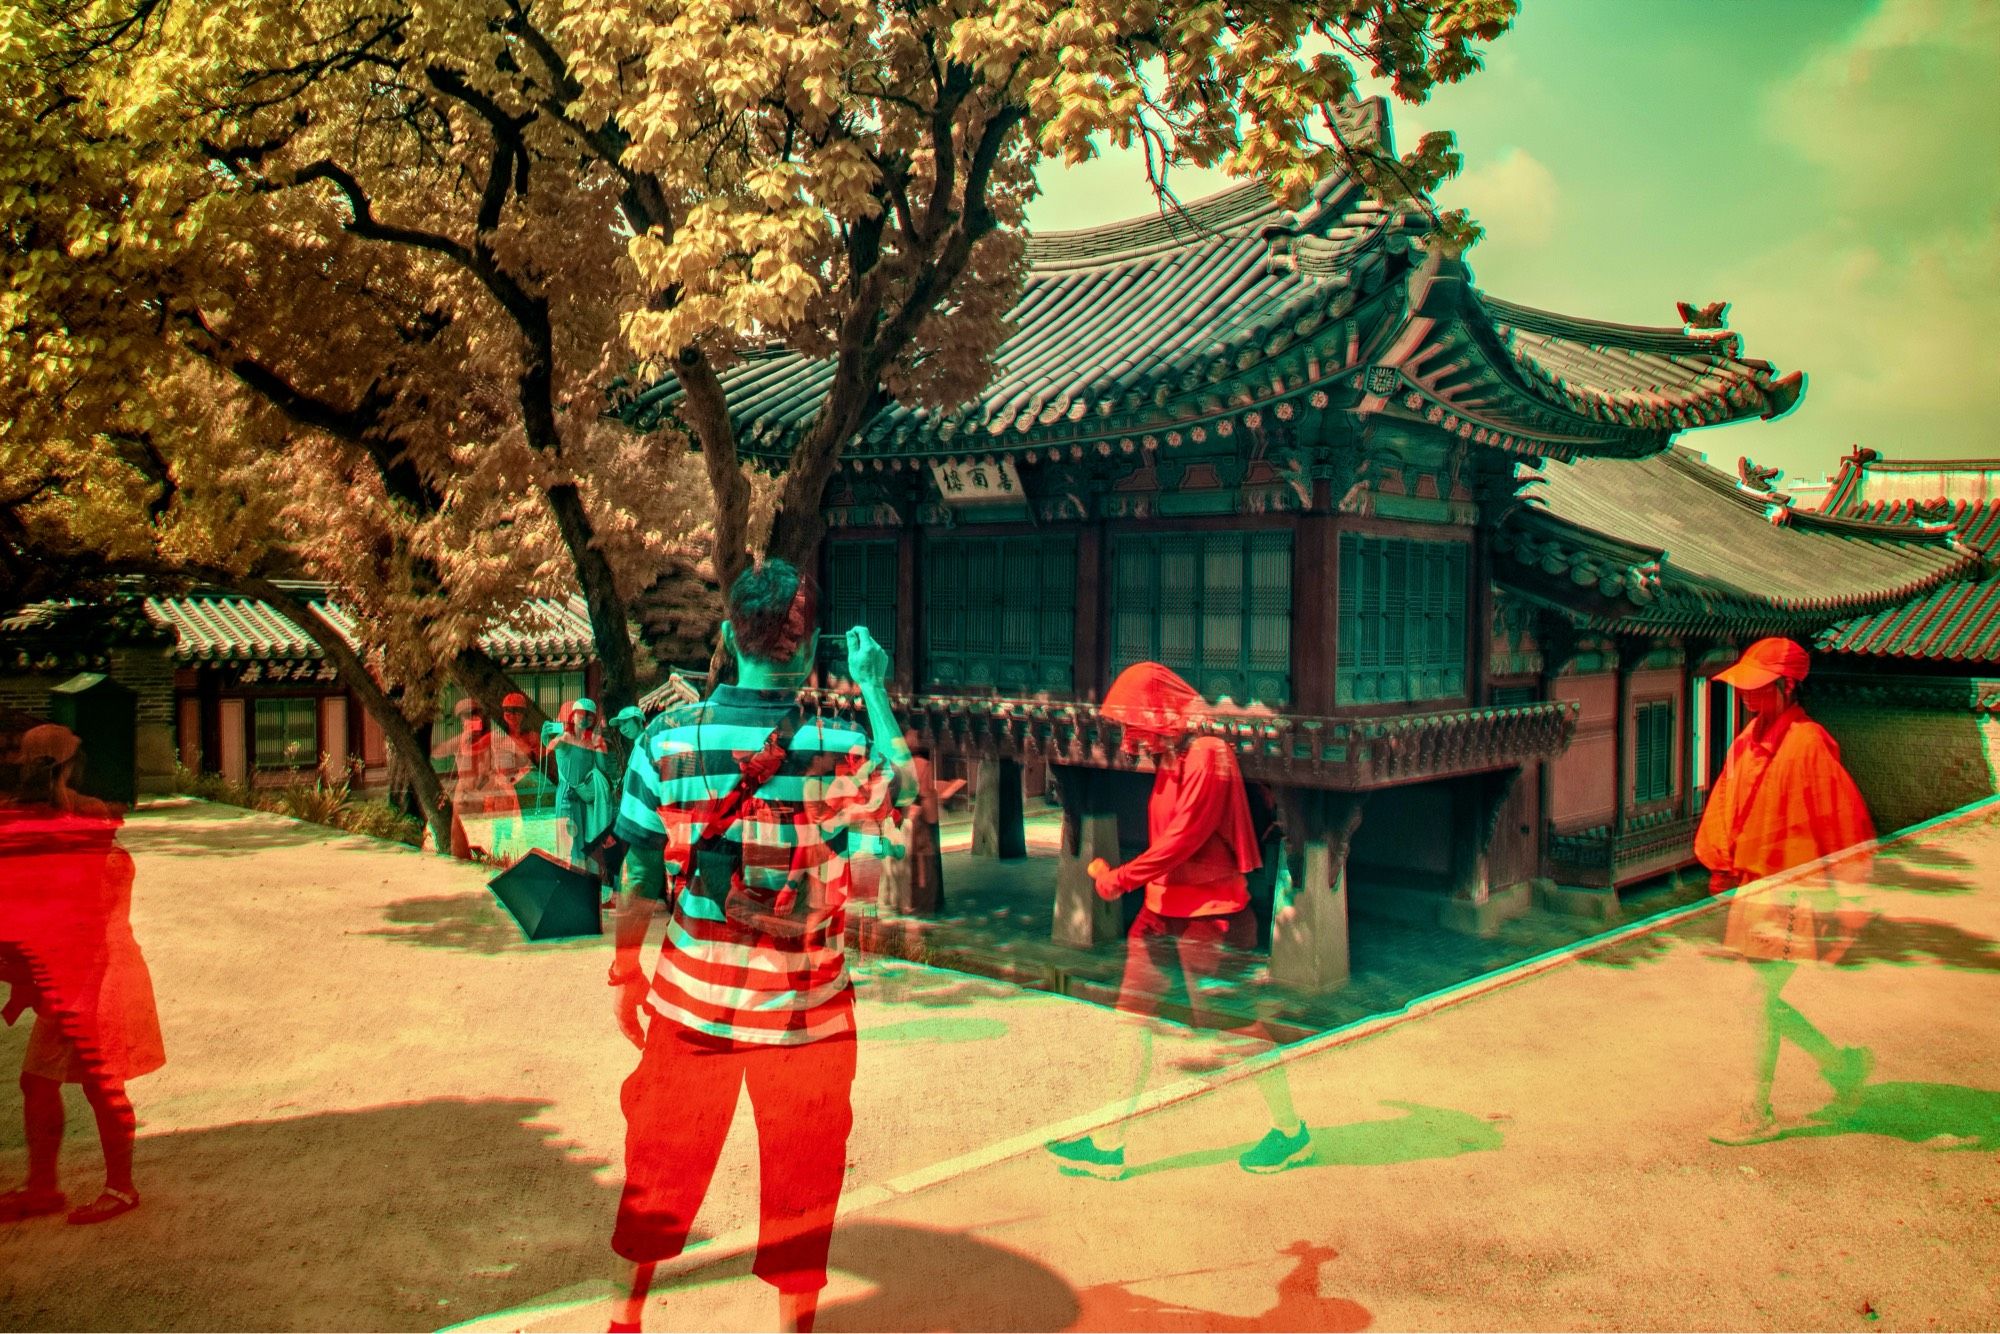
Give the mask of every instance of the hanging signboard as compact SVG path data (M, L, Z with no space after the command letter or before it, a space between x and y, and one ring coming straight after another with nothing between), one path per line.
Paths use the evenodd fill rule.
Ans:
M1024 501L1024 495L1019 476L1011 459L1001 458L931 460L930 464L940 497L949 506L976 505Z

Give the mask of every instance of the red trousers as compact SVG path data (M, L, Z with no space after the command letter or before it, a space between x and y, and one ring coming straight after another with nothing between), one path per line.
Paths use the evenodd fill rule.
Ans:
M1166 916L1146 907L1137 915L1128 935L1126 961L1116 1008L1150 1017L1158 1014L1161 1000L1171 987L1172 973L1178 970L1184 982L1194 1029L1222 1028L1226 1022L1209 1007L1206 986L1219 976L1222 946L1246 950L1255 947L1255 917L1247 907L1232 913L1197 917Z
M638 1067L622 1086L621 1102L627 1119L626 1175L611 1246L618 1255L636 1262L668 1260L680 1254L713 1175L742 1087L747 1085L758 1138L761 1234L753 1273L782 1292L816 1292L825 1286L828 1247L846 1166L846 1145L852 1124L851 1089L857 1063L853 1034L795 1046L733 1044L705 1037L655 1017Z

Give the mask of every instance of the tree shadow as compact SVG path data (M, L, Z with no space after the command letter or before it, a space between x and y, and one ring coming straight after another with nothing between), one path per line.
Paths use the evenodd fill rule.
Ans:
M1011 1030L1008 1024L999 1019L975 1016L939 1016L886 1025L863 1026L857 1035L863 1042L897 1043L938 1043L953 1044L996 1039L1006 1036Z
M1884 1082L1864 1086L1858 1105L1852 1112L1836 1115L1821 1113L1809 1124L1785 1129L1776 1139L1810 1138L1852 1134L1882 1135L1943 1150L2000 1150L2000 1091L1933 1083Z
M550 941L528 941L490 893L474 892L460 894L416 897L392 902L382 910L389 926L360 933L390 939L427 948L449 949L487 955L512 952L587 949L603 946L605 938L588 936Z
M857 997L880 1004L920 1006L938 1008L965 1006L987 1001L1008 1001L1029 998L1046 1000L1046 993L1029 992L1018 986L936 968L899 962L872 961L852 971Z
M1402 1110L1403 1115L1381 1120L1309 1127L1313 1154L1292 1171L1310 1167L1381 1166L1454 1157L1467 1153L1496 1150L1504 1146L1504 1135L1496 1125L1470 1113L1387 1099L1382 1105ZM1256 1142L1250 1140L1239 1144L1194 1150L1133 1166L1126 1171L1126 1180L1159 1173L1233 1163Z
M1950 968L1977 971L2000 971L2000 942L1941 921L1879 917L1870 918L1837 966L1847 968L1883 963L1896 965L1939 964Z
M429 1330L469 1314L500 1309L614 1265L607 1246L617 1194L596 1175L601 1164L574 1155L545 1128L527 1124L547 1107L539 1101L446 1099L273 1121L243 1123L141 1138L136 1162L143 1207L100 1227L68 1227L58 1216L0 1228L0 1329ZM88 1152L76 1146L69 1157L72 1190L87 1171Z
M119 831L120 843L135 856L231 858L362 837L346 831L218 804L200 803L173 809L183 814L178 818L168 812L141 812L126 821ZM370 848L404 847L368 839Z

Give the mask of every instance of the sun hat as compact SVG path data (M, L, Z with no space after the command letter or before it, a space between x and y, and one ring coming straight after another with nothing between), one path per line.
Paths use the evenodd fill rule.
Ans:
M1716 676L1716 680L1741 690L1758 689L1782 678L1796 683L1806 678L1809 668L1809 656L1802 646L1788 638L1775 637L1759 640L1748 647L1736 663Z

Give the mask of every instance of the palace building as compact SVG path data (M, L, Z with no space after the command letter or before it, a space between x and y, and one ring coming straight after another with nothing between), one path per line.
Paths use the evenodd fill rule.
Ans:
M1692 819L1730 721L1705 675L1764 633L1801 634L1900 602L1979 569L1979 555L1950 535L1793 512L1752 467L1732 481L1673 445L1682 430L1785 412L1803 381L1750 357L1708 308L1669 328L1634 327L1548 313L1484 294L1461 258L1425 250L1421 212L1383 207L1350 179L1330 177L1293 211L1250 183L1172 213L1029 240L1030 275L989 388L952 413L891 404L849 444L828 494L823 576L828 627L865 623L892 649L906 718L937 755L974 771L990 849L1020 852L1021 767L1049 769L1064 808L1055 934L1074 945L1115 938L1120 908L1097 901L1081 868L1097 854L1117 860L1143 844L1146 776L1093 705L1124 665L1153 658L1181 672L1209 698L1249 777L1270 786L1284 819L1292 893L1271 924L1272 976L1293 987L1324 990L1346 977L1351 906L1478 930L1525 905L1528 884L1545 877L1607 889L1685 862ZM827 364L776 349L735 366L723 377L746 456L778 468L818 408ZM1349 131L1389 146L1383 103L1350 108ZM674 411L671 379L641 393L630 410L643 422ZM830 655L823 707L852 708Z

